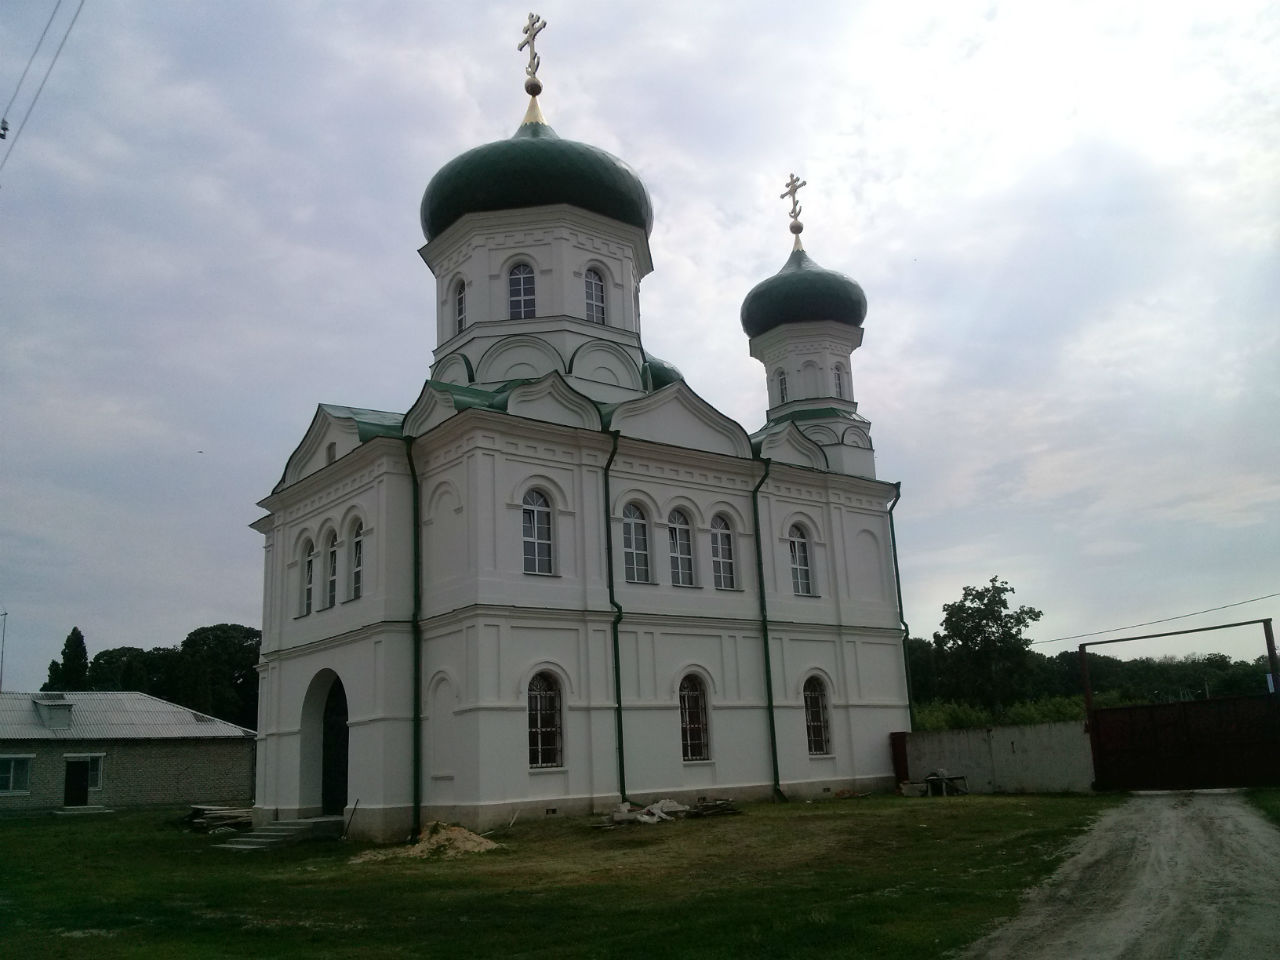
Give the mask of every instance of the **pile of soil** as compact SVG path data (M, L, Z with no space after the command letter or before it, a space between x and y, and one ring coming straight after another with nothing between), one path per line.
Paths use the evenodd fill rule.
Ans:
M445 824L437 821L426 825L422 839L415 844L382 848L366 851L352 858L352 863L358 863L410 857L419 858L452 859L463 855L491 850L499 845L488 839L459 826Z

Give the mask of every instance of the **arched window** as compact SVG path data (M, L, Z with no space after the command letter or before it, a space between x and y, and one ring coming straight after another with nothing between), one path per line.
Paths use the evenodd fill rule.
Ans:
M585 289L586 317L588 321L601 324L605 323L605 285L601 275L596 269L588 269L585 274Z
M324 607L328 608L336 605L338 552L336 532L331 531L326 539L325 560L325 572L326 580L325 584Z
M695 674L688 674L681 681L679 688L681 727L682 756L685 761L709 760L709 743L705 686L701 678Z
M531 678L528 689L528 714L529 764L531 768L559 767L563 765L561 692L559 682L553 674L543 671Z
M466 302L465 281L459 280L456 285L454 295L454 302L456 325L456 330L459 334L465 329L467 321L466 314Z
M552 539L550 502L544 494L537 490L530 490L523 497L522 521L523 543L523 569L526 574L552 574Z
M354 600L362 597L363 579L363 538L364 532L362 522L357 521L352 530L349 547L350 555L350 599Z
M677 509L670 513L668 519L671 577L672 584L678 586L694 586L693 565L692 530L687 514L682 510Z
M716 515L711 522L711 555L714 585L718 589L736 589L736 576L731 526L723 515Z
M788 402L788 394L786 374L783 370L779 369L776 374L777 387L778 393L778 403L780 404Z
M819 677L813 676L804 682L803 693L808 752L812 757L830 754L830 737L827 700L827 695L824 683Z
M651 583L650 571L647 521L643 509L635 503L628 503L623 509L623 532L624 574L627 582L640 583Z
M303 542L301 550L301 571L300 616L305 616L311 614L313 601L314 549L312 541L308 539Z
M844 390L844 371L842 365L836 364L834 370L834 382L835 396L840 399L843 399L845 395Z
M535 276L531 265L521 263L513 267L509 274L509 319L530 319L535 317Z
M813 596L809 539L806 532L799 524L791 526L788 532L788 541L793 591L798 596Z

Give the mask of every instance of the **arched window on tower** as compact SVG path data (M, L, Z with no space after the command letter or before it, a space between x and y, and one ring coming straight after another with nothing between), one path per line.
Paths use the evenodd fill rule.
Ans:
M682 510L676 509L669 514L668 523L671 583L676 586L694 586L693 563L692 530L687 514Z
M623 534L624 574L627 582L638 583L651 583L650 571L647 520L643 509L635 503L628 503L623 510Z
M830 754L830 738L827 697L825 686L822 680L816 676L812 676L804 682L803 694L808 751L811 756L823 756Z
M304 616L311 614L313 601L314 553L314 546L310 539L304 541L301 548L300 565L301 569L299 615Z
M605 306L605 285L601 275L596 269L588 269L585 274L585 287L586 319L590 322L604 324L606 319Z
M325 573L326 579L325 583L324 608L332 607L336 604L338 552L336 531L330 531L326 541L325 558Z
M788 531L788 542L790 563L794 594L798 596L813 596L813 590L809 539L805 529L798 524L793 524Z
M776 373L776 378L778 398L778 403L781 404L788 402L788 395L787 380L785 372L780 368Z
M683 677L679 687L682 757L684 761L709 760L709 745L706 695L704 683L700 677L691 673Z
M736 577L731 526L723 515L716 515L711 522L711 555L714 585L718 589L736 589Z
M531 768L559 767L563 765L563 746L561 696L560 684L555 676L548 671L538 672L531 680L528 689L528 718L529 764Z
M355 600L362 596L363 584L363 542L364 530L362 521L357 521L352 529L349 547L350 555L350 599Z
M513 267L509 274L509 319L531 319L536 316L535 301L535 278L533 269L529 264L521 263Z
M454 302L456 325L456 332L461 333L465 328L467 324L465 281L459 280L456 285L454 293Z
M834 383L835 397L843 400L845 396L844 379L844 370L842 364L836 364L834 368Z
M523 569L526 574L552 574L552 533L550 500L541 491L534 489L524 495L522 505Z

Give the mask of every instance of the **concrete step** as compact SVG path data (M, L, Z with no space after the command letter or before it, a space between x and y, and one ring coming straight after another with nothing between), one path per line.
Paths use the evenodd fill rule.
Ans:
M286 821L273 821L248 833L215 845L219 848L245 852L260 851L307 839L332 838L340 837L343 831L344 821L341 815Z

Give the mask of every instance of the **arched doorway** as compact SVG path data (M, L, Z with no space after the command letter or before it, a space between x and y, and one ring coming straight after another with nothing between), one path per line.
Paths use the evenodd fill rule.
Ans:
M325 701L322 722L321 777L321 802L323 815L342 814L347 803L349 735L347 701L342 682L335 676Z

